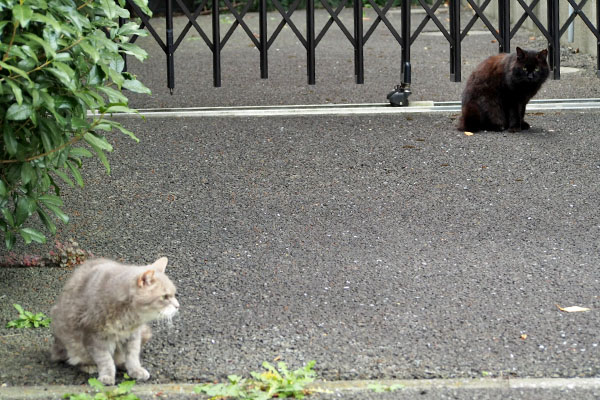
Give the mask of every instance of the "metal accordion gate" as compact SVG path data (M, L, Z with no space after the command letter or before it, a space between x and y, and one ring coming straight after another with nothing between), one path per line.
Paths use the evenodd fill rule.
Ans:
M269 50L285 25L289 26L306 51L308 85L316 84L315 58L316 48L335 22L353 47L355 80L358 85L364 83L364 47L374 31L382 22L400 46L401 64L398 77L401 82L388 96L390 103L398 106L407 105L411 80L411 45L429 22L433 22L448 43L450 51L450 80L456 82L461 81L461 42L479 19L495 38L499 46L499 52L511 52L511 40L529 17L548 42L549 64L554 79L560 79L560 40L576 17L580 18L597 40L597 55L596 72L600 78L600 0L596 0L595 25L582 9L589 0L566 0L573 11L561 26L559 19L559 0L546 0L547 17L546 24L542 23L533 10L545 0L518 0L518 9L511 9L511 0L497 0L497 27L493 24L484 12L492 4L492 0L433 0L430 5L424 0L415 0L416 5L424 10L424 17L415 28L411 28L411 1L402 0L400 6L400 28L399 32L390 22L388 14L396 0L386 0L382 6L374 0L342 0L335 8L326 0L316 0L329 14L327 23L317 32L315 24L315 0L306 0L306 10L299 10L300 0L293 0L286 9L279 0L268 0L281 17L270 37L267 32L267 0L258 0L259 32L256 36L243 19L255 1L249 0L239 11L231 0L202 0L193 13L183 0L165 0L166 36L164 41L152 25L151 21L132 0L127 0L128 6L141 21L141 27L147 29L166 55L167 86L173 94L175 69L174 54L192 27L196 30L212 54L213 68L213 83L215 87L221 87L221 52L235 30L240 26L259 52L260 68L260 78L267 79L269 74ZM173 11L174 1L189 21L176 38L173 31ZM211 9L212 32L205 32L196 21L202 10ZM231 14L236 20L222 37L220 19L222 5L224 1L224 11ZM340 11L351 5L353 9L353 26L349 28L339 18ZM303 12L306 18L305 35L291 19L292 14ZM449 30L440 20L435 12L443 5L449 8ZM364 6L370 7L377 15L372 23L366 27L362 17ZM474 13L461 29L461 6L468 5ZM511 27L511 13L515 22ZM120 18L121 25L127 21Z

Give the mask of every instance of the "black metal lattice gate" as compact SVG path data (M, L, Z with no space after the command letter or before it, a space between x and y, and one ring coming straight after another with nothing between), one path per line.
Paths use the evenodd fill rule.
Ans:
M461 42L479 19L499 43L499 52L510 52L512 39L527 19L531 20L548 42L549 64L554 79L560 79L560 40L576 17L580 18L597 40L597 74L600 78L600 0L596 0L595 25L582 9L589 0L567 0L573 11L562 26L559 21L559 0L546 0L547 16L546 25L541 22L533 10L544 0L518 0L519 8L511 10L510 0L497 0L497 27L484 13L493 0L462 0L474 12L465 26L461 29L461 0L434 0L430 5L424 0L418 0L418 4L424 11L424 17L413 31L411 27L411 1L402 1L400 7L400 33L390 22L388 14L397 0L386 0L381 6L374 0L341 0L335 8L326 0L317 0L329 15L327 22L319 32L315 26L315 0L306 0L306 34L302 34L291 18L292 14L302 12L298 9L301 0L293 0L286 9L279 0L270 0L270 4L280 15L281 19L269 37L267 30L267 0L258 0L259 33L255 35L244 20L254 2L250 0L239 10L230 0L221 0L225 5L224 10L236 19L222 37L220 23L220 0L202 0L193 11L181 0L165 0L166 40L162 39L147 17L132 0L127 0L129 7L141 20L141 27L147 29L166 55L167 87L173 92L175 71L174 54L190 30L194 28L212 53L213 71L213 83L215 87L221 86L221 52L234 32L240 26L259 52L261 78L266 79L269 73L269 50L285 25L289 26L306 51L308 84L315 85L315 55L317 47L330 28L335 23L353 47L356 84L364 83L364 46L380 23L385 26L400 46L401 54L400 84L387 97L393 105L407 105L410 92L411 72L411 45L430 21L435 25L448 43L450 51L450 80L456 82L461 81ZM188 22L176 38L173 31L173 1L187 18ZM212 32L206 33L196 21L202 11L211 8ZM352 2L353 14L353 26L349 29L339 18L340 12ZM449 8L449 30L440 20L435 12L442 6ZM366 27L362 17L364 6L370 7L376 14L375 20ZM511 13L521 14L511 27ZM127 21L121 18L121 24Z

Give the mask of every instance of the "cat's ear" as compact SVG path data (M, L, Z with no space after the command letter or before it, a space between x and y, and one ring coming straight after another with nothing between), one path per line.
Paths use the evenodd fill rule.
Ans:
M164 273L165 270L168 262L168 258L166 257L162 257L160 258L152 264L152 267L156 270L160 272Z
M549 50L545 49L541 51L540 51L537 56L539 57L537 58L541 60L545 60L547 59L548 51Z
M525 54L524 50L519 47L516 47L517 58L518 60L522 60L525 56Z
M151 285L154 281L154 277L155 271L151 269L144 271L138 278L137 281L137 286L140 288L146 287Z

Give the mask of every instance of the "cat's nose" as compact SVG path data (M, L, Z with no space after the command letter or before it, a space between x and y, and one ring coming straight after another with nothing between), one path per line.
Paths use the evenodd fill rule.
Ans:
M179 304L178 300L175 298L173 298L172 301L174 307L178 309L180 305Z

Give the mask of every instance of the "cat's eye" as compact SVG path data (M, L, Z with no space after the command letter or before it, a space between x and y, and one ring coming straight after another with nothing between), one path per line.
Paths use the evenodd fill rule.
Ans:
M535 70L535 72L539 72L540 71L540 67L536 67Z
M168 294L164 294L166 295L163 295L163 299L165 300L169 300L170 296Z

